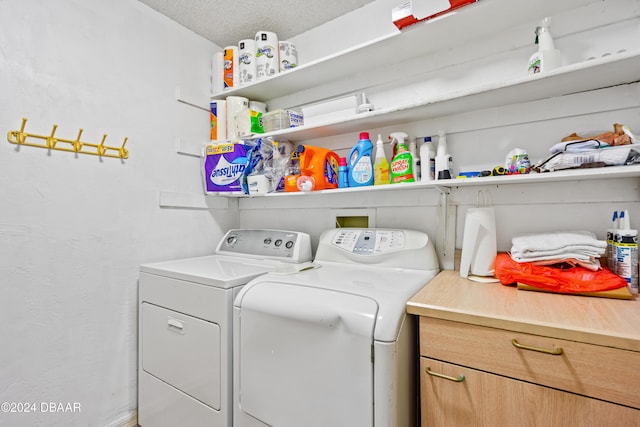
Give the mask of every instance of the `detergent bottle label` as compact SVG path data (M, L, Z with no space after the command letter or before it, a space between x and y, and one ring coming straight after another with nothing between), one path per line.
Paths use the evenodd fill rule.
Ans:
M402 152L395 157L391 164L390 171L391 178L390 179L391 183L408 182L414 182L415 180L413 173L412 157L409 152Z
M403 159L398 159L392 162L392 173L397 174L405 174L409 172L409 159L405 158L401 158Z
M350 171L353 181L358 184L365 184L371 180L373 171L371 160L370 156L366 155L362 155L352 166Z
M326 179L329 184L336 184L337 186L338 180L338 163L332 158L328 158L325 163L325 175Z

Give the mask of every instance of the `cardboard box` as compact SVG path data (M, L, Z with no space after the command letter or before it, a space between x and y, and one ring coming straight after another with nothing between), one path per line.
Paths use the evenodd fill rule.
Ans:
M471 3L479 0L421 0L423 1L410 0L392 9L392 20L394 24L400 30L413 24L434 18Z

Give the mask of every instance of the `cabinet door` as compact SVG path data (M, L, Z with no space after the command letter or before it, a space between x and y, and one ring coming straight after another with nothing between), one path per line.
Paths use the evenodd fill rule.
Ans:
M640 411L627 407L613 404L586 397L451 364L441 362L433 359L422 357L420 374L421 400L421 418L423 427L448 426L482 427L489 426L528 426L601 427L605 426L628 427L636 427L640 425ZM437 374L448 375L450 379L441 377Z

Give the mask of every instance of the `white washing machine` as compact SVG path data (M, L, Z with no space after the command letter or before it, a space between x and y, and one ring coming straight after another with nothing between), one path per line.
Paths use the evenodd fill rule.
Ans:
M352 229L327 230L321 235L314 262L315 268L288 275L271 273L255 278L241 290L234 302L234 427L369 427L412 427L417 425L417 329L414 318L405 314L406 301L438 274L439 268L433 244L425 233L410 230Z
M242 286L252 279L269 271L299 269L312 259L310 239L306 233L276 230L231 230L220 241L214 255L144 265L140 267L139 298L138 424L143 427L174 426L186 426L231 427L233 414L232 379L232 302Z

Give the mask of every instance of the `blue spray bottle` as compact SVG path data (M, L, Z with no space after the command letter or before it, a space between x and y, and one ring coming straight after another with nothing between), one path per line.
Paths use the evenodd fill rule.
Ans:
M373 144L370 139L368 132L361 132L359 136L359 141L351 150L348 156L348 183L349 187L369 186L374 184L373 163L372 158L373 148Z

